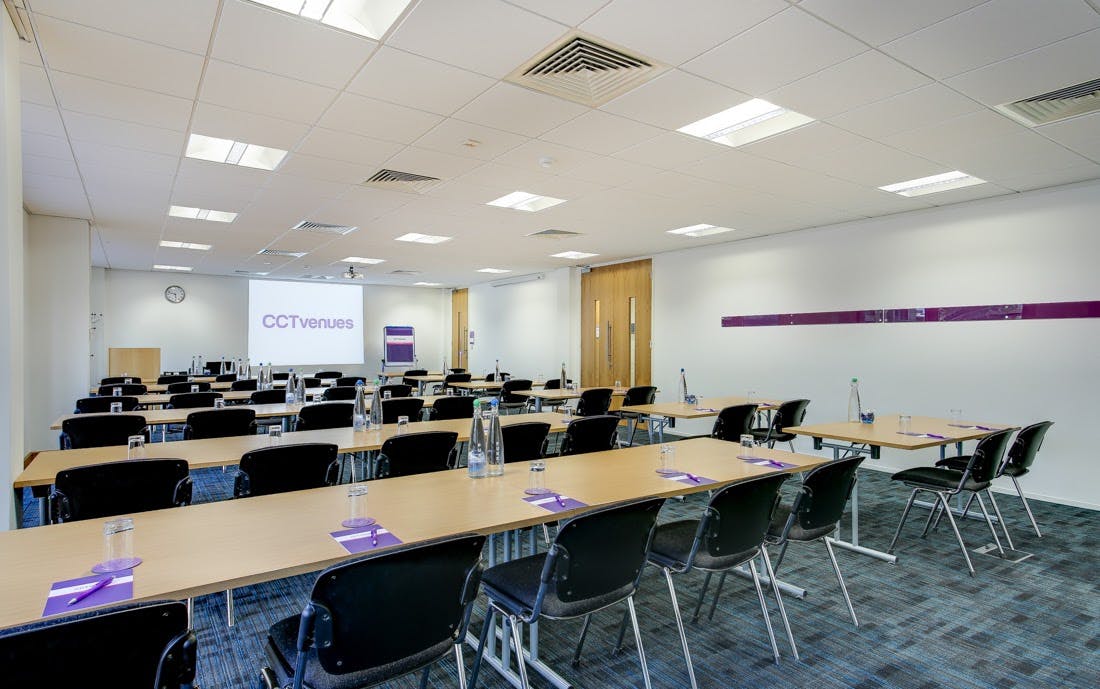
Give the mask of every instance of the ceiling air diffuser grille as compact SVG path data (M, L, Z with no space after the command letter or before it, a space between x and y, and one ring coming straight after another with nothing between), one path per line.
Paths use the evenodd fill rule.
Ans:
M527 234L528 237L555 239L557 238L578 236L582 233L557 229L547 229L540 231Z
M293 230L325 234L340 235L346 235L357 230L359 227L321 223L305 220L303 220L291 228Z
M1038 126L1093 112L1100 111L1100 79L1093 80L1015 102L997 106L1000 111L1029 126Z
M382 169L362 183L363 186L421 194L425 193L434 187L440 182L439 178L386 169Z
M298 252L266 248L258 252L257 255L270 256L275 256L295 258L299 258L306 255L309 252Z

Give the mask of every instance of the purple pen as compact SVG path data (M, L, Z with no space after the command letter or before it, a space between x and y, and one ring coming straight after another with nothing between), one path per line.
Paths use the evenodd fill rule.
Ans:
M559 506L564 508L566 505L565 501L564 501L560 495L554 495L555 499L559 505Z
M106 587L115 580L113 576L108 577L100 580L90 588L77 594L68 601L67 605L70 606L74 605L86 599L95 593Z
M372 547L377 547L378 543L377 538L377 529L371 529L370 534Z
M775 460L771 460L769 459L768 461L769 465L779 468L785 468L785 465L781 462Z
M685 471L685 476L692 481L698 483L702 480L697 476L693 474L686 472Z

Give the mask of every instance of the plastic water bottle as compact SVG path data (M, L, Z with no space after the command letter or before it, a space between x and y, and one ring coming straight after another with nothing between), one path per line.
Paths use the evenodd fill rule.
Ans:
M286 382L285 393L285 400L287 404L294 404L296 400L296 378L293 367L291 368Z
M501 375L500 370L499 359L495 359L494 382L501 382Z
M368 419L365 386L362 379L355 384L355 397L353 411L353 430L358 432L367 430Z
M480 399L475 399L468 451L467 465L469 478L482 478L488 476L488 469L486 461L485 435L480 406Z
M371 407L369 411L369 422L371 430L380 430L383 424L382 402L378 387L376 387L373 393L372 398Z
M489 421L486 438L485 455L488 476L499 476L504 474L504 446L499 416L498 399L494 398L490 402Z
M567 378L566 365L564 361L561 366L560 377L559 382L559 386L562 390L566 389L567 383Z
M681 367L678 385L678 401L681 403L686 403L687 401L688 390L686 380L685 369Z
M860 397L858 379L853 377L850 384L850 391L848 405L848 422L853 423L857 423L861 421L860 416L862 411Z
M297 383L295 389L295 402L298 404L304 404L306 400L305 376L298 376Z

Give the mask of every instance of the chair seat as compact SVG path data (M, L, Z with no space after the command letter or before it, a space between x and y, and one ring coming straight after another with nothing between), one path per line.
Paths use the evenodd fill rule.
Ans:
M518 615L526 617L533 610L546 555L542 553L497 565L486 570L482 578L482 585L487 595L506 609ZM595 611L624 599L632 593L633 587L629 585L597 598L566 602L559 599L555 579L548 585L542 604L542 616L561 619L576 617Z
M749 431L757 441L762 441L766 439L770 441L785 442L791 442L797 437L793 434L772 431L769 439L769 428L754 428Z
M899 481L915 487L925 487L936 490L951 490L957 488L965 472L959 470L934 467L917 467L897 472L890 479ZM983 490L989 486L989 482L979 482L968 478L962 490L977 491Z
M971 457L970 455L956 455L958 456L947 457L936 462L935 466L964 472L970 461Z
M675 570L684 570L700 523L696 520L682 520L659 525L655 532L648 560L657 565ZM743 552L715 557L702 548L696 554L693 566L699 569L715 571L724 570L750 560L759 553L759 548L753 547Z
M836 530L836 524L830 524L812 529L804 529L796 521L792 526L787 538L792 541L806 542L815 540L828 535ZM792 505L788 504L779 505L773 514L768 533L769 538L780 538L792 510Z
M315 648L310 648L306 655L306 666L303 685L312 689L359 689L410 673L448 655L454 644L450 641L444 641L429 649L413 656L386 665L346 674L334 675L327 673L320 665ZM269 629L268 642L265 647L268 666L276 672L280 686L288 686L293 676L293 663L297 656L297 639L301 616L296 615L279 621Z
M1026 474L1030 471L1028 468L1008 464L1004 469L1002 473L1008 476L1017 478Z

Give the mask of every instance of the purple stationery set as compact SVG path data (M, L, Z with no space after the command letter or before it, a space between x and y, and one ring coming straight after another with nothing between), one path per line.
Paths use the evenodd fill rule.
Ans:
M665 478L689 485L697 486L717 483L715 480L687 472L679 472L672 474L664 475Z
M780 469L793 468L798 465L767 458L747 455L738 455L737 458L754 465Z
M332 532L329 534L352 555L366 552L376 549L401 544L401 540L391 533L377 522L371 525Z
M946 440L950 440L951 438L941 435L930 433L908 432L903 432L899 431L898 434L914 437L918 437L934 439Z
M43 617L126 601L133 598L133 569L125 569L109 575L102 574L87 576L69 580L56 582L52 585L42 615ZM74 603L70 602L81 597L82 594L98 587L98 589ZM102 586L99 582L108 580L108 584Z
M523 497L524 501L547 510L551 512L556 513L588 506L587 504L563 495L553 494L548 495Z

